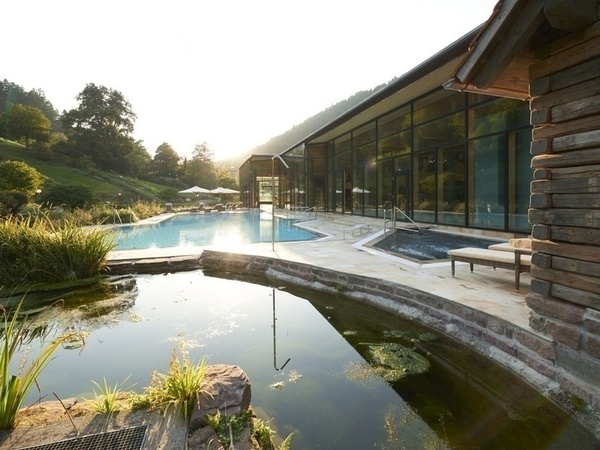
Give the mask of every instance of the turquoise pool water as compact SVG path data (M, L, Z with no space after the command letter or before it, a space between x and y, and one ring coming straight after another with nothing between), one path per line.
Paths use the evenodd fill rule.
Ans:
M271 214L258 212L223 212L204 214L180 214L158 223L145 225L128 225L117 228L117 245L115 250L125 250L193 246L204 246L224 243L228 245L268 242L272 241L272 219ZM319 235L293 225L296 221L275 217L275 242L314 240Z

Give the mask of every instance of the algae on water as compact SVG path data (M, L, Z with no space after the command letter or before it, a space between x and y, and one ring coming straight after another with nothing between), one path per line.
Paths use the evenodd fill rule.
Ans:
M369 354L371 355L375 371L382 376L385 380L390 382L397 381L408 375L423 373L430 369L430 364L428 360L416 351L396 343L383 343L379 345L369 345Z

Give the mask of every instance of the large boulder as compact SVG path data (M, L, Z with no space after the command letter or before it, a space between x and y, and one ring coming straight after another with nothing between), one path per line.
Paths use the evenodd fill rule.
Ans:
M249 411L251 399L251 386L249 378L240 367L233 365L214 365L209 367L205 377L205 389L201 394L199 401L195 405L190 419L188 444L191 449L205 449L209 444L211 449L220 447L216 439L216 435L208 425L207 416L219 413L223 416L232 416ZM236 448L252 449L261 448L256 446L256 442L252 437L250 429L243 431Z

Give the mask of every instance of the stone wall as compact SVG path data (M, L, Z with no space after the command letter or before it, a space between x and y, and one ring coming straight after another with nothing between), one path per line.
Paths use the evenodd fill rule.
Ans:
M344 273L300 263L260 256L210 251L204 250L199 262L205 271L227 272L266 276L323 291L343 294L350 299L368 303L390 312L414 319L472 348L507 368L524 379L544 393L558 392L560 388L578 396L595 409L600 409L600 393L594 384L574 376L554 362L564 357L564 348L547 336L520 328L509 322L435 295L388 281ZM581 312L590 327L600 328L597 316L581 307ZM561 314L564 319L576 320L576 314L568 309Z
M531 185L531 208L529 214L533 238L532 293L525 298L531 310L530 324L533 329L550 337L554 343L554 354L547 360L555 365L559 383L574 390L582 379L592 387L578 393L585 401L592 397L596 402L600 395L594 386L600 386L600 194L600 92L600 22L536 50L540 60L530 67L531 120L534 127L531 151L534 179Z

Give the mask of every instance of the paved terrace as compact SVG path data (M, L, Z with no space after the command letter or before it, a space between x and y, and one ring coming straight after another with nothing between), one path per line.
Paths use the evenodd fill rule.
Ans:
M302 226L325 235L322 239L305 242L276 243L274 252L271 243L241 245L237 244L229 246L225 244L202 247L192 247L110 252L109 260L123 260L190 255L200 255L203 249L264 256L308 264L347 273L386 280L431 293L505 320L523 329L531 331L528 324L529 310L525 303L525 294L530 291L530 277L528 273L522 274L519 293L514 290L514 271L475 265L474 273L470 273L468 264L457 263L456 278L451 276L450 262L419 264L387 254L367 245L383 234L383 220L358 216L346 216L321 213L315 219L302 222ZM360 224L368 225L371 231L351 229ZM160 220L167 216L160 216L149 221Z

